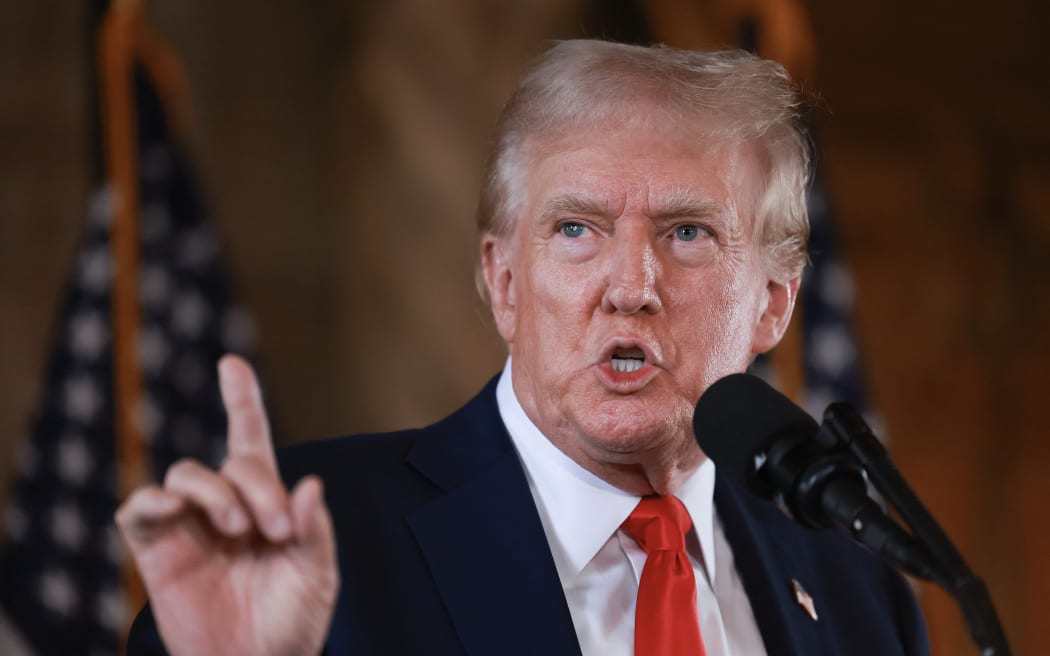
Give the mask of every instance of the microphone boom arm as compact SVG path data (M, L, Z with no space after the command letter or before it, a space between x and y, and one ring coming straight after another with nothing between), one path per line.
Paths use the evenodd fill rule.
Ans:
M844 445L858 461L877 490L890 502L926 549L937 567L934 573L934 580L957 600L973 640L981 650L982 656L1010 656L1009 646L984 582L973 573L947 536L910 487L893 463L884 447L858 413L846 403L834 403L827 408L821 430L825 438L830 437L839 445Z

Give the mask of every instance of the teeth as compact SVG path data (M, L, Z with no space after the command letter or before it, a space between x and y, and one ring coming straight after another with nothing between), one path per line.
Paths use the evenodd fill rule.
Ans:
M614 356L611 360L611 365L613 370L619 372L628 373L636 371L642 367L644 362L642 359L628 358L623 358Z

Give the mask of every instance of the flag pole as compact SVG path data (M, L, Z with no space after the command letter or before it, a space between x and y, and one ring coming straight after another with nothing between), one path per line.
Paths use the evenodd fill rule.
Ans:
M109 182L113 199L113 213L111 227L111 260L113 268L111 318L113 329L114 415L118 497L122 499L146 481L149 457L142 430L143 379L138 350L140 316L138 302L139 241L138 237L139 203L137 124L134 85L134 68L136 44L141 31L143 9L140 0L114 0L100 26L98 61L101 87L103 149L106 177ZM129 616L144 604L146 597L144 588L130 558L125 557L122 563L122 580ZM126 651L126 629L121 638L121 652Z

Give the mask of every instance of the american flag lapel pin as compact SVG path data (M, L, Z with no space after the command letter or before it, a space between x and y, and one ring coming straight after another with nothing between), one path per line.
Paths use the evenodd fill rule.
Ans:
M791 582L795 597L796 602L801 606L813 621L818 621L818 616L813 599L797 579L792 578Z

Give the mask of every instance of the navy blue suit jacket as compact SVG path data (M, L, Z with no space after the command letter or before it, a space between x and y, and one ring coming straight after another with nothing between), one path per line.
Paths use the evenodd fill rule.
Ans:
M282 474L289 483L313 472L324 478L327 500L335 522L342 584L327 645L329 656L423 654L446 655L576 655L581 654L550 550L522 467L498 413L494 380L470 403L443 421L422 429L313 442L283 449L279 455ZM836 531L812 531L796 525L774 505L748 496L720 477L716 480L715 502L769 656L880 656L928 654L925 628L911 592L902 577ZM129 654L164 654L147 608L136 621L129 643ZM820 620L814 621L797 602L791 580L800 582L812 597Z

